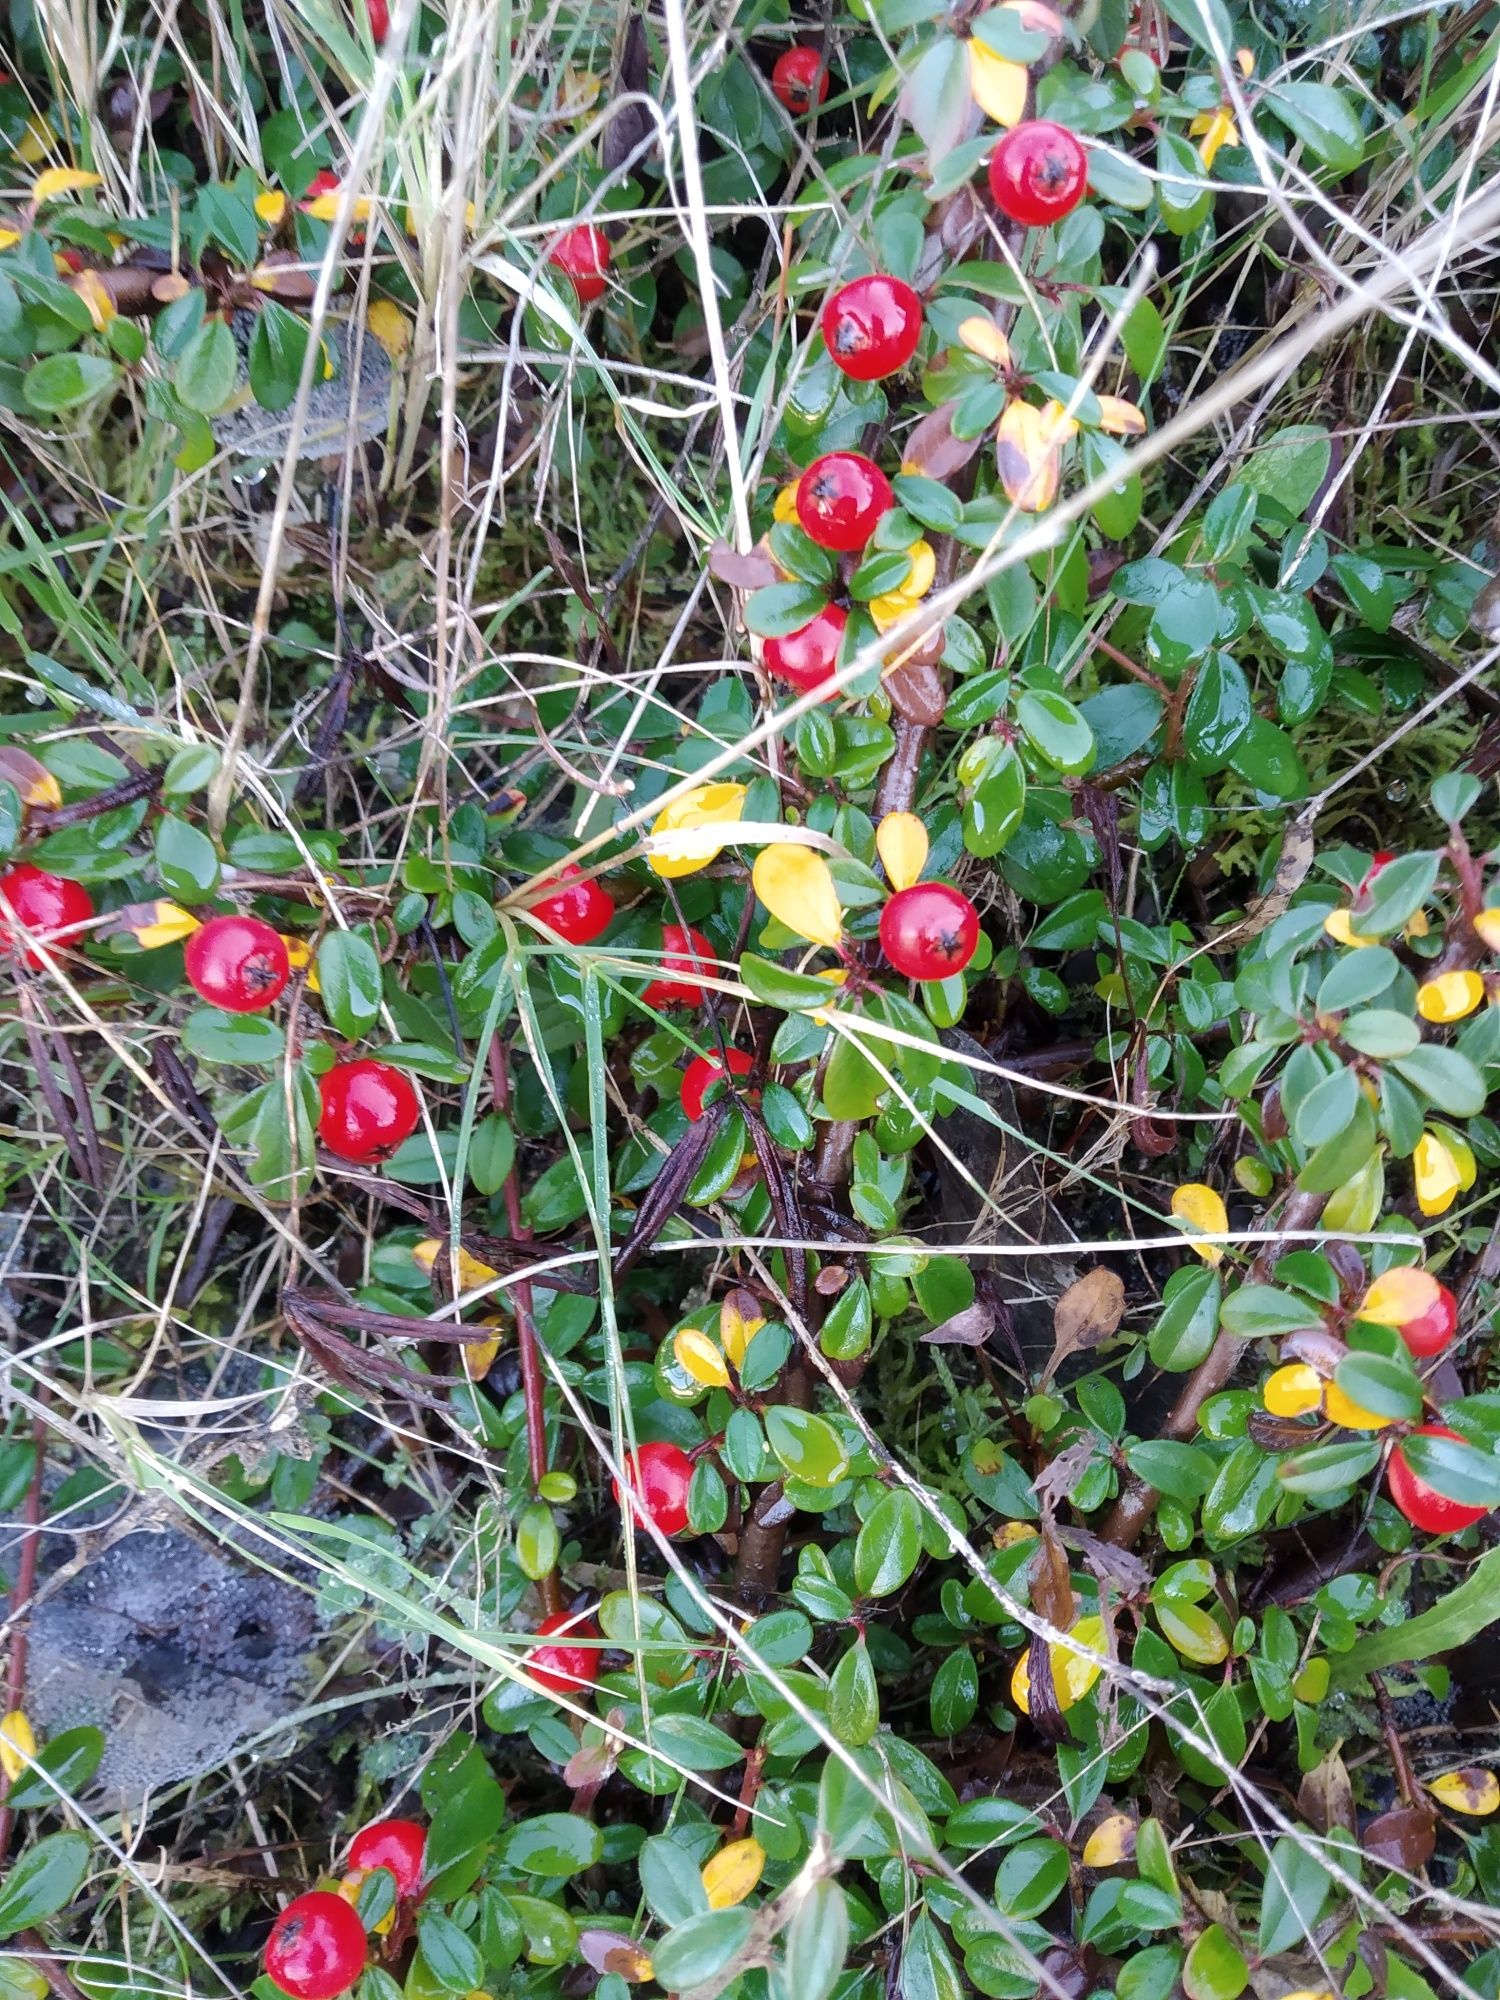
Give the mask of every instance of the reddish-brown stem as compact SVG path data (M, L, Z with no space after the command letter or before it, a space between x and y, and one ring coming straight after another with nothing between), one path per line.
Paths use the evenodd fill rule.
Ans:
M6 1684L6 1712L23 1708L29 1647L27 1615L35 1584L39 1548L46 1433L42 1418L35 1418L32 1429L36 1457L23 1512L24 1529L14 1588L10 1599L10 1614L13 1626ZM13 1811L5 1801L11 1788L8 1776L0 1769L0 1866L8 1853L13 1821Z
M1369 1675L1399 1794L1403 1805L1411 1806L1417 1803L1416 1783L1401 1737L1392 1703L1382 1675L1372 1671Z
M532 1288L529 1280L517 1280L511 1288L523 1389L530 1474L534 1495L548 1471L543 1381L536 1332ZM489 1043L489 1069L494 1103L503 1116L509 1116L510 1092L506 1051L497 1037ZM517 1241L529 1240L531 1233L522 1216L518 1166L513 1162L504 1187L508 1230ZM538 1583L547 1617L556 1616L564 1607L559 1579L554 1569Z
M738 1840L746 1834L760 1787L766 1752L758 1743L748 1752L738 1805L728 1836L729 1840Z
M1110 660L1161 695L1164 701L1171 700L1171 692L1167 685L1158 675L1143 667L1103 638L1095 636L1091 642L1093 649L1104 654Z
M1202 1403L1226 1386L1246 1346L1242 1338L1221 1331L1203 1362L1189 1376L1157 1434L1163 1438L1186 1442L1195 1435ZM1153 1517L1161 1495L1147 1483L1132 1475L1099 1533L1105 1541L1121 1547L1131 1547ZM1283 1207L1277 1230L1271 1233L1251 1264L1247 1282L1264 1282L1281 1248L1282 1232L1311 1229L1328 1198L1325 1194L1293 1191Z

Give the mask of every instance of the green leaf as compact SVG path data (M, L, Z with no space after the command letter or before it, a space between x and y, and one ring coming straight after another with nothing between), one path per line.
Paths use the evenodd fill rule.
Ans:
M1253 1442L1246 1440L1236 1445L1223 1463L1201 1507L1205 1538L1211 1548L1218 1548L1257 1532L1267 1524L1279 1500L1275 1460Z
M963 808L963 833L965 848L980 858L990 858L1002 851L1021 823L1025 810L1027 783L1024 765L1014 747L1007 744L987 767Z
M1199 669L1183 717L1183 741L1195 769L1210 775L1223 769L1250 726L1254 715L1250 689L1244 672L1228 653L1217 651L1210 654Z
M280 1025L262 1015L234 1014L206 1006L193 1009L182 1026L183 1048L206 1062L267 1066L278 1063L286 1051L285 1035Z
M1335 1377L1338 1386L1354 1403L1376 1415L1397 1419L1415 1420L1421 1415L1424 1394L1409 1359L1357 1351L1339 1362Z
M1249 1971L1245 1959L1228 1935L1218 1924L1212 1924L1198 1936L1189 1952L1182 1971L1182 1983L1189 2000L1236 2000L1249 1983Z
M902 1587L913 1573L922 1554L923 1528L921 1509L913 1496L903 1488L892 1488L882 1493L859 1531L854 1552L854 1578L859 1593L866 1597L888 1596Z
M200 828L173 815L164 815L157 824L154 840L155 861L162 884L171 896L188 903L199 902L214 893L220 878L220 861L213 842Z
M766 1004L788 1011L810 1011L837 1002L837 993L827 981L785 969L772 961L746 952L740 959L741 977L754 996Z
M525 1874L547 1878L570 1876L596 1864L602 1854L603 1836L599 1826L573 1813L548 1813L528 1817L511 1826L501 1846L501 1857L505 1865Z
M1279 429L1259 445L1240 472L1239 481L1245 488L1274 500L1289 517L1300 516L1315 498L1327 475L1331 459L1331 440L1326 427L1316 424L1300 424Z
M652 1913L660 1923L669 1927L678 1926L708 1909L707 1897L697 1866L681 1844L669 1836L658 1835L647 1839L641 1849L637 1864L642 1892Z
M1413 1470L1444 1496L1467 1505L1492 1508L1500 1504L1500 1461L1486 1452L1456 1439L1418 1433L1407 1439L1400 1449Z
M1408 1056L1420 1044L1420 1032L1415 1021L1409 1016L1391 1009L1364 1009L1349 1016L1342 1028L1342 1039L1358 1052L1380 1060ZM1371 947L1347 954L1344 963L1356 963L1382 947Z
M856 1748L870 1741L879 1727L879 1688L864 1638L860 1635L838 1662L830 1679L828 1701L828 1722L836 1738L847 1747Z
M951 1736L966 1728L977 1712L979 1693L978 1670L972 1654L967 1648L960 1648L945 1659L933 1679L929 1697L932 1726L937 1735Z
M1278 1479L1288 1491L1315 1496L1344 1491L1361 1481L1379 1461L1380 1447L1375 1443L1360 1443L1352 1441L1302 1451L1278 1465Z
M899 1991L905 2000L965 2000L965 1984L942 1935L930 1917L923 1913L911 1923L900 1965Z
M297 394L311 330L307 322L273 300L266 300L257 316L250 343L247 365L249 382L257 403L264 409L276 414L289 408ZM317 365L315 361L313 379L317 381Z
M1356 901L1351 914L1352 927L1358 935L1368 937L1386 936L1401 930L1429 899L1436 884L1440 855L1430 851L1402 855L1382 868L1370 890Z
M65 1794L77 1795L92 1777L102 1758L105 1745L103 1733L97 1727L82 1725L63 1731L46 1743L37 1753L36 1762L55 1782L51 1784L37 1771L26 1769L10 1787L7 1802L10 1807L20 1810L57 1804L58 1788Z
M1068 775L1081 775L1094 765L1095 747L1091 729L1075 704L1060 694L1029 690L1021 694L1016 705L1017 722L1035 749L1051 763Z
M484 1972L484 1961L478 1947L452 1919L436 1910L426 1909L418 1913L417 1928L423 1958L434 1979L446 1991L466 1994L480 1985Z
M756 1917L754 1911L739 1907L698 1913L672 1929L650 1951L655 1980L667 1991L686 1992L718 1978L747 1943Z
M1221 1323L1225 1330L1242 1337L1267 1338L1321 1325L1317 1312L1306 1300L1287 1290L1261 1284L1245 1284L1230 1293L1221 1307Z
M819 615L828 602L828 590L822 585L791 581L766 586L751 593L746 601L745 618L748 629L758 636L766 638L783 637L798 632Z
M1290 1950L1311 1934L1330 1890L1330 1874L1311 1847L1311 1835L1300 1840L1284 1834L1272 1846L1262 1898L1258 1942L1262 1958Z
M840 1035L823 1074L823 1103L830 1117L837 1120L861 1121L873 1115L880 1095L888 1087L857 1041L850 1036Z
M114 364L100 356L66 352L46 356L28 369L23 379L22 394L28 407L42 414L59 414L78 408L92 401L114 385L120 372Z
M28 1849L12 1866L0 1887L0 1940L35 1926L72 1903L88 1871L91 1849L86 1836L73 1830L49 1835Z
M1451 1116L1464 1118L1476 1116L1484 1109L1487 1093L1483 1075L1473 1062L1456 1050L1439 1044L1425 1043L1407 1055L1393 1060L1392 1067L1410 1086L1428 1099L1435 1108Z
M925 143L932 165L936 165L964 135L971 109L968 52L955 37L944 35L931 43L907 79L901 106L909 122Z
M207 789L220 768L221 758L219 750L213 744L201 743L185 745L170 758L163 779L163 794L168 797L187 797Z
M772 1406L763 1413L766 1435L773 1454L788 1474L818 1488L835 1486L849 1469L846 1451L838 1433L823 1417L788 1406Z
M1038 1917L1056 1900L1066 1886L1069 1874L1069 1858L1066 1846L1060 1841L1048 1838L1026 1841L1007 1852L996 1877L994 1896L998 1908L1004 1916L1015 1920Z
M362 1038L379 1019L383 995L381 964L371 943L359 932L336 930L324 937L317 951L317 970L322 1003L326 1014L338 1031L351 1040Z
M1172 1372L1186 1372L1199 1365L1211 1349L1217 1334L1222 1288L1216 1272L1205 1264L1198 1263L1173 1273L1163 1290L1163 1310L1148 1336L1148 1354L1155 1365Z
M849 1946L850 1928L847 1901L842 1886L830 1877L815 1882L797 1906L785 1936L784 1991L800 2000L828 2000L843 1970Z
M1288 82L1267 90L1263 102L1317 158L1340 175L1351 173L1363 163L1366 139L1352 98L1334 87L1311 82Z
M1305 797L1308 787L1307 773L1292 737L1283 729L1256 714L1235 746L1230 760L1232 768L1259 791L1274 800L1293 800Z
M239 374L239 356L230 327L223 319L214 316L204 320L188 342L172 371L173 385L181 402L190 410L209 417L221 409L234 392Z
M1428 1609L1395 1625L1361 1630L1358 1645L1347 1655L1331 1662L1334 1684L1349 1685L1368 1674L1415 1660L1424 1662L1464 1645L1494 1624L1496 1595L1500 1587L1500 1549L1490 1549L1476 1562L1463 1581ZM1379 1456L1379 1447L1368 1447L1372 1464Z

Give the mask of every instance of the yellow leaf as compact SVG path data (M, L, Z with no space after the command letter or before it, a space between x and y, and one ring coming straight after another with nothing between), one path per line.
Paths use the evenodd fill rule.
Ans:
M1228 1227L1227 1212L1222 1199L1214 1189L1203 1184L1183 1184L1174 1191L1171 1203L1171 1215L1191 1225L1193 1229L1216 1234L1224 1233ZM1224 1250L1220 1244L1194 1241L1191 1246L1208 1264L1217 1265L1222 1261Z
M997 55L975 38L968 41L970 90L974 101L985 114L1003 127L1012 128L1025 119L1029 74L1025 66Z
M1325 1412L1329 1420L1345 1428L1360 1431L1378 1431L1389 1427L1393 1419L1366 1410L1341 1390L1336 1382L1329 1382L1325 1392Z
M1049 1655L1058 1707L1065 1711L1085 1697L1099 1677L1103 1667L1073 1649L1069 1644L1050 1646ZM1082 1617L1070 1630L1069 1637L1096 1652L1102 1649L1104 1637L1103 1620L1096 1615ZM1030 1682L1029 1649L1018 1662L1012 1676L1011 1695L1022 1713L1029 1715Z
M1041 412L1020 398L1009 402L1000 420L996 439L997 467L1007 499L1020 511L1038 513L1046 510L1056 497L1060 474L1058 447L1044 433Z
M117 315L117 309L107 288L97 273L91 270L86 270L69 279L69 286L87 307L96 331L103 332Z
M868 602L867 608L878 630L882 633L893 628L917 609L921 601L919 597L909 597L901 590L881 594Z
M287 195L277 190L264 190L255 196L253 206L257 218L271 228L277 227L284 219L288 205Z
M922 598L931 590L936 571L936 554L926 539L918 539L906 552L911 563L911 572L899 588L899 594L913 602Z
M31 201L38 206L48 200L64 194L82 191L102 184L102 177L96 173L76 168L58 167L45 170L32 184Z
M1324 932L1338 942L1352 948L1359 949L1375 944L1376 940L1364 937L1353 931L1348 909L1340 908L1332 911L1325 917L1323 925Z
M1413 1173L1419 1208L1425 1216L1435 1216L1446 1212L1456 1198L1461 1186L1458 1164L1450 1148L1431 1131L1423 1131L1413 1154Z
M878 854L893 889L900 891L912 885L919 879L929 853L929 836L922 820L910 812L892 812L883 816L876 831L876 843Z
M724 1353L737 1371L742 1367L750 1342L767 1321L758 1311L759 1303L754 1294L738 1288L726 1296L720 1307L719 1338Z
M1243 79L1248 80L1254 74L1255 66L1254 54L1250 49L1242 47L1236 50L1235 55L1236 64Z
M1487 1816L1500 1808L1500 1781L1493 1772L1478 1766L1470 1766L1444 1774L1425 1783L1429 1792L1451 1810L1467 1816Z
M28 1767L28 1760L36 1760L37 1744L32 1726L26 1714L21 1709L13 1709L0 1718L0 1766L10 1783L18 1780Z
M495 1362L500 1349L504 1327L502 1322L488 1320L485 1324L495 1326L496 1330L492 1336L477 1342L467 1342L462 1345L461 1353L466 1376L472 1382L482 1382Z
M718 1910L734 1907L744 1901L757 1885L763 1872L766 1858L765 1850L755 1838L749 1837L727 1844L710 1857L701 1870L702 1882L711 1909Z
M690 1327L678 1330L673 1339L673 1354L678 1364L693 1381L707 1387L724 1387L729 1385L730 1377L723 1355L710 1339L698 1329Z
M1427 1311L1438 1301L1439 1282L1425 1269L1415 1265L1395 1266L1377 1277L1368 1288L1358 1308L1357 1317L1370 1323L1399 1328Z
M1494 907L1482 910L1473 921L1473 929L1491 951L1500 952L1500 907Z
M832 947L842 940L842 911L827 860L812 849L787 843L775 843L760 850L751 873L755 894L775 918L788 929L812 943Z
M697 833L697 839L676 843L677 853L648 852L648 863L656 874L669 879L695 874L718 858L725 841L714 834L726 834L741 817L746 787L733 783L716 783L694 789L663 808L650 829L652 842L667 834Z
M1108 1816L1097 1825L1087 1838L1081 1856L1083 1866L1093 1869L1104 1869L1131 1859L1135 1851L1137 1824L1129 1814L1117 1813Z
M1143 435L1146 429L1146 420L1143 412L1131 402L1111 395L1099 394L1096 399L1100 412L1098 427L1111 434L1120 436Z
M306 940L297 934L280 934L287 951L290 971L303 973L305 985L308 991L316 995L321 995L321 988L312 952Z
M991 1539L996 1549L1004 1549L1038 1537L1038 1531L1032 1524L1017 1521L1004 1523L993 1532Z
M1065 405L1057 399L1049 399L1043 406L1039 414L1042 436L1049 445L1067 442L1077 435L1080 427L1078 420L1068 412Z
M1457 970L1439 974L1423 982L1417 992L1417 1010L1424 1020L1437 1024L1446 1024L1466 1018L1482 1004L1485 993L1484 980L1473 970Z
M314 197L303 204L304 211L315 219L331 223L339 214L343 199L341 191L332 191ZM358 225L369 221L372 205L369 197L358 197L353 204L352 221Z
M1277 1369L1268 1379L1262 1391L1264 1406L1270 1414L1281 1417L1295 1417L1319 1409L1322 1403L1324 1384L1314 1369L1305 1364L1290 1364Z
M98 928L102 937L133 936L145 951L152 950L188 937L201 926L197 918L171 901L158 900L123 906L110 914Z
M53 808L61 804L63 796L57 779L33 754L15 745L0 744L0 780L13 785L24 806Z
M564 72L559 98L559 110L566 116L577 117L589 110L597 100L603 87L601 75L588 69L576 70L570 66Z
M1007 372L1012 368L1012 354L1007 338L989 317L977 314L965 320L959 327L959 339L968 350L990 362L999 370Z
M367 326L393 361L401 359L410 347L413 334L412 323L393 301L381 299L370 304L367 315Z
M34 165L56 149L56 137L48 126L38 117L30 117L24 131L14 150L14 157L23 164Z
M466 1292L474 1290L499 1275L494 1269L460 1248L457 1263L457 1274L460 1291ZM440 1253L448 1247L441 1239L426 1239L413 1246L412 1254L415 1262L430 1276L436 1266Z
M819 970L814 974L815 978L833 987L841 987L847 982L847 970L842 967L834 967ZM829 1013L821 1008L814 1008L811 1012L811 1018L816 1025L825 1026L829 1025Z
M22 232L7 226L0 226L0 251L10 248L21 240Z
M1226 145L1234 146L1239 143L1238 130L1232 115L1225 107L1221 106L1211 113L1199 113L1189 125L1189 136L1202 138L1199 153L1205 170L1211 170L1218 152Z
M1164 1635L1181 1656L1196 1664L1208 1666L1219 1664L1229 1655L1228 1639L1207 1610L1197 1604L1162 1602L1155 1606L1156 1617Z
M779 524L788 525L796 525L798 521L796 498L800 481L793 481L779 488L774 498L772 512L774 521Z

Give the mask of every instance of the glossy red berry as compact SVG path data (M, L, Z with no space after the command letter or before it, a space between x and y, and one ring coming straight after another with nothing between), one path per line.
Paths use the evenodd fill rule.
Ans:
M682 1107L690 1120L696 1122L704 1115L704 1097L709 1088L726 1074L726 1062L716 1053L695 1058L684 1071L680 1089ZM753 1058L749 1052L731 1047L727 1052L727 1072L736 1076L748 1075L753 1066Z
M364 1927L351 1904L330 1891L315 1891L298 1896L278 1915L265 1948L265 1968L270 1980L293 2000L331 2000L354 1984L362 1973L368 1951Z
M1362 897L1368 894L1379 876L1397 857L1394 851L1377 851L1373 855L1369 866L1356 891L1356 897Z
M805 692L819 689L835 674L847 621L847 613L841 606L831 603L806 625L786 636L765 640L764 661L768 672Z
M351 1163L368 1164L387 1159L414 1130L420 1118L420 1103L414 1086L403 1071L375 1059L364 1058L338 1063L318 1080L322 1108L317 1135L330 1152Z
M1070 213L1084 199L1088 182L1088 161L1080 141L1069 129L1050 120L1028 120L1004 134L989 157L989 182L996 205L1005 216L1023 225L1041 227L1052 225Z
M1401 1337L1414 1357L1428 1358L1442 1351L1453 1339L1458 1323L1458 1305L1454 1294L1439 1282L1437 1300L1422 1313L1398 1327Z
M602 230L593 224L579 224L565 232L550 252L548 262L568 276L581 303L589 304L604 294L610 261L610 244Z
M421 1886L425 1860L426 1830L420 1823L400 1818L388 1818L367 1824L355 1837L348 1852L350 1869L371 1870L384 1867L394 1877L398 1899L408 1899L416 1895Z
M830 82L826 67L817 49L799 46L784 51L775 62L771 78L773 93L786 110L794 116L804 116L815 103L822 104L828 98Z
M0 953L17 949L16 931L22 928L30 932L51 952L65 950L69 940L96 914L92 896L81 883L48 872L28 863L19 864L0 875ZM22 962L33 968L42 966L41 954L27 944L18 947Z
M855 279L835 292L824 305L821 324L828 352L837 366L855 380L868 381L881 379L902 370L912 358L920 339L923 321L921 301L911 285L893 277L877 274Z
M383 45L389 32L389 12L387 0L364 0L366 14L373 42L378 47Z
M184 956L187 979L202 999L229 1012L250 1013L266 1008L278 998L290 979L290 962L285 941L269 924L254 916L228 915L210 919L186 941Z
M859 453L839 451L823 455L807 467L798 482L795 499L799 523L811 540L825 549L843 554L864 549L882 515L894 505L893 489L883 472L867 457Z
M615 902L597 879L581 879L581 872L576 864L568 863L541 887L554 892L543 895L529 906L533 915L548 928L568 942L580 945L594 941L607 929L615 913ZM555 882L565 882L568 886L553 888Z
M898 972L918 981L940 980L962 971L974 956L979 934L978 913L968 898L948 883L919 882L894 894L883 908L879 928L880 944L887 960Z
M1414 1472L1404 1455L1403 1447L1399 1446L1393 1451L1387 1470L1387 1482L1392 1500L1414 1527L1431 1534L1453 1533L1472 1525L1485 1517L1489 1509L1459 1502L1442 1495L1429 1483ZM1446 1426L1430 1424L1422 1426L1414 1433L1418 1436L1446 1438L1462 1442L1459 1434Z
M554 1643L533 1648L527 1655L526 1666L531 1677L550 1693L570 1694L597 1681L600 1671L600 1651L598 1647L575 1642L600 1639L599 1627L591 1619L576 1612L561 1612L544 1619L537 1628L539 1635L565 1634L576 1643Z
M329 169L321 169L316 172L304 191L303 202L309 202L327 194L336 193L341 185L338 176Z
M716 956L712 945L702 933L693 927L668 923L663 926L663 957L661 974L646 986L641 997L647 1005L659 1008L681 1005L698 1006L704 997L701 976L714 976Z
M693 1461L681 1447L667 1441L653 1441L641 1445L634 1459L627 1462L629 1483L640 1507L662 1534L670 1537L680 1534L688 1525L688 1494L693 1472ZM618 1482L612 1482L617 1504L621 1498Z

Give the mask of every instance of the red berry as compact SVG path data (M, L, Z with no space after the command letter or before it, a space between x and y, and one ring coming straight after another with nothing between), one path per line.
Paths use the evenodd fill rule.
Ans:
M315 1891L298 1896L278 1916L265 1948L265 1967L270 1980L293 2000L332 2000L359 1979L368 1953L364 1928L352 1905L330 1891Z
M420 1103L415 1089L405 1072L375 1059L364 1058L338 1063L318 1080L322 1107L317 1134L329 1151L350 1163L367 1164L387 1159L414 1130L420 1118Z
M786 110L794 116L802 116L810 110L815 102L820 104L827 100L830 87L828 72L818 51L814 48L798 46L787 50L780 55L774 66L771 78L773 93Z
M378 47L383 45L387 37L389 29L389 13L387 0L364 0L366 14L373 42Z
M704 1115L704 1100L707 1089L726 1074L726 1061L717 1054L696 1057L683 1073L680 1091L682 1107L691 1121L696 1122ZM751 1053L731 1047L727 1052L727 1072L736 1076L746 1076L754 1066Z
M1078 206L1087 191L1088 171L1087 155L1076 136L1065 127L1049 120L1029 120L1004 133L991 155L988 173L993 198L1004 216L1028 226L1046 226L1056 223Z
M556 881L567 881L569 885L529 905L533 915L548 928L570 943L581 945L594 941L607 929L615 913L614 900L596 879L579 879L581 872L575 863L562 866L559 876L549 878L541 887L549 890Z
M33 933L52 953L64 949L68 940L96 914L90 891L78 882L52 874L33 865L22 862L0 875L0 952L8 952L17 947L12 927L3 920L8 913L18 925ZM43 963L40 954L29 946L19 947L23 964L37 968Z
M581 1687L596 1682L600 1671L600 1653L598 1647L575 1643L539 1646L528 1652L526 1664L531 1677L550 1693L571 1694ZM561 1612L544 1619L537 1628L540 1635L566 1633L576 1640L597 1640L600 1636L599 1628L591 1619L579 1613Z
M1483 1519L1490 1510L1484 1507L1465 1504L1444 1496L1414 1472L1406 1458L1402 1447L1398 1446L1392 1454L1387 1471L1387 1481L1392 1500L1413 1526L1427 1533L1444 1534L1458 1531ZM1458 1433L1445 1426L1431 1424L1420 1427L1414 1435L1445 1438L1463 1442Z
M663 1534L669 1537L679 1535L688 1524L688 1492L693 1472L693 1461L682 1448L670 1442L654 1441L641 1445L633 1460L627 1461L629 1483L640 1508ZM619 1482L612 1482L616 1503L621 1501Z
M713 976L715 969L715 952L709 940L696 928L669 923L663 925L663 948L662 975L652 980L643 991L642 998L647 1005L659 1008L677 1005L697 1006L701 1003L704 989L697 975Z
M426 1829L417 1822L398 1818L389 1818L370 1823L360 1830L352 1842L349 1853L349 1868L367 1870L386 1868L394 1878L398 1897L404 1899L414 1896L421 1886L425 1857Z
M764 660L768 672L805 692L819 689L835 674L848 616L843 607L830 603L806 625L791 634L764 642Z
M974 956L979 934L978 913L968 898L948 883L922 881L894 894L883 908L879 925L880 944L887 960L900 973L919 981L939 981L963 970Z
M855 279L835 292L824 305L821 324L828 352L838 367L855 380L868 381L881 379L903 369L916 351L923 325L922 304L915 290L902 280L878 274Z
M1393 851L1378 851L1372 855L1371 862L1355 893L1357 898L1366 896L1379 876L1397 857Z
M1454 1294L1439 1282L1437 1300L1422 1313L1399 1327L1401 1337L1414 1357L1428 1358L1442 1351L1452 1340L1458 1325L1458 1305Z
M587 304L597 300L606 290L606 276L610 262L610 244L602 230L591 224L580 224L565 232L548 255L548 261L570 278L580 303Z
M803 473L796 488L796 511L803 530L818 545L834 552L851 553L864 549L882 515L895 504L890 481L870 459L856 452L833 452L816 459Z
M290 976L290 961L284 940L267 922L252 916L229 915L212 918L187 939L184 956L188 980L202 999L226 1011L249 1013L271 1006L285 988Z
M337 192L340 185L339 177L329 169L323 169L316 172L304 191L303 200L310 201L326 194Z

